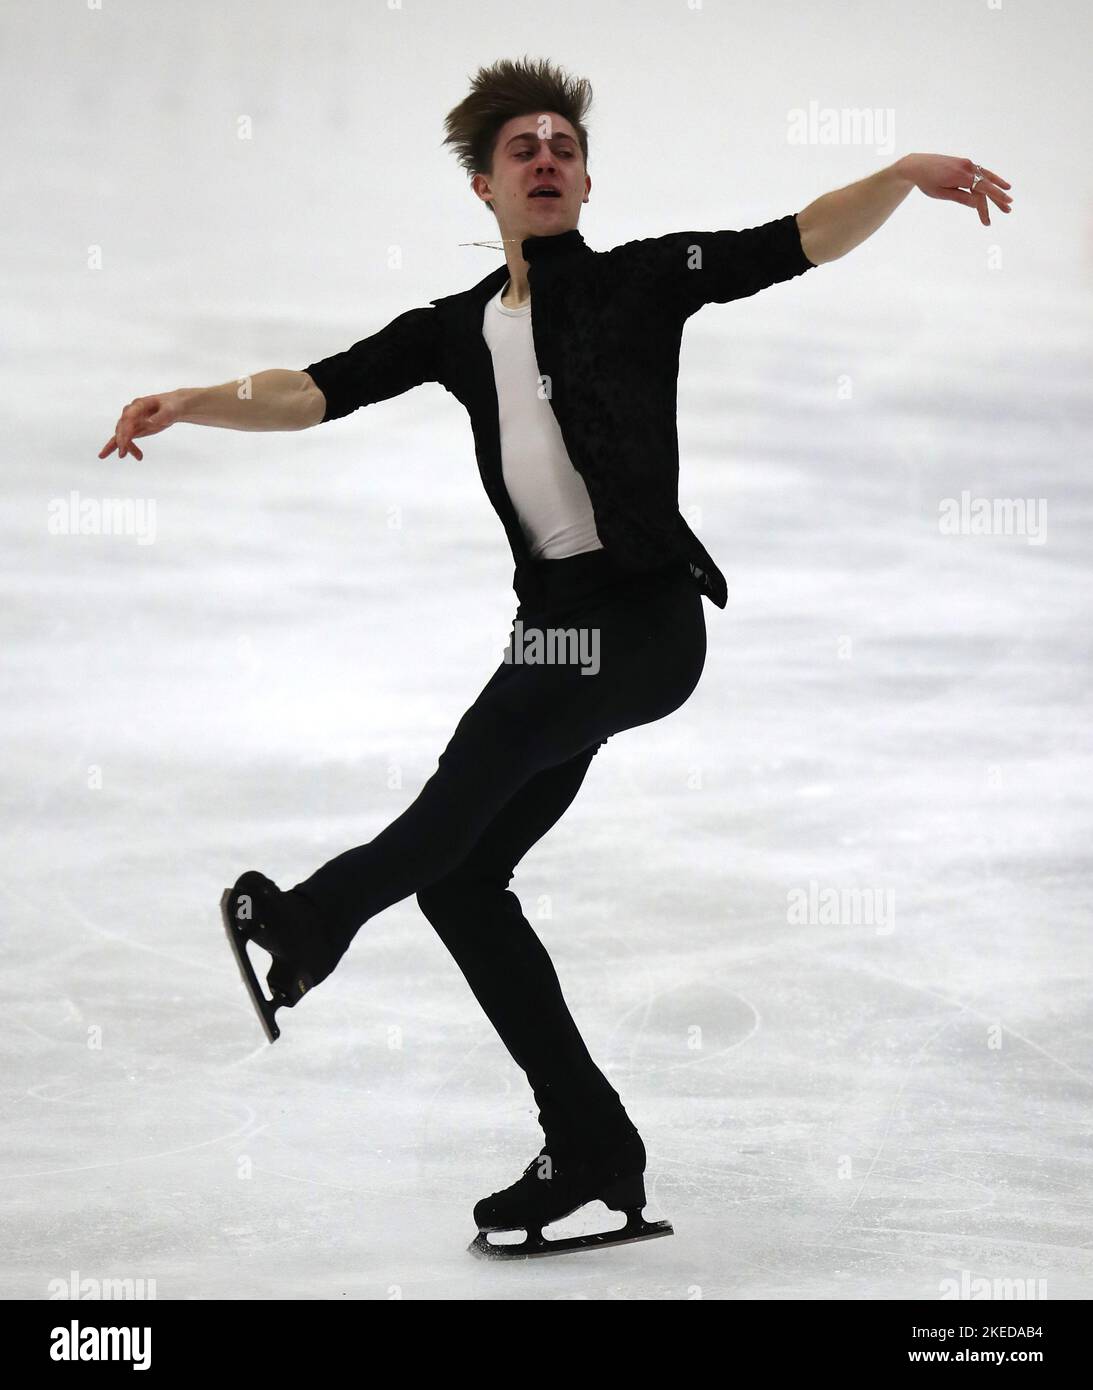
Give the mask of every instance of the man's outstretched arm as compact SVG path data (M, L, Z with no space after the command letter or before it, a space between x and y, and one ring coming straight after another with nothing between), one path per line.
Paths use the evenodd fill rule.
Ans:
M439 380L439 336L435 308L416 308L401 314L384 328L345 350L298 370L271 369L215 387L182 389L137 398L124 409L112 437L98 454L104 459L117 447L119 459L130 453L141 461L143 453L133 440L161 432L173 424L185 422L246 431L297 431L347 415L362 406L391 398L422 382Z
M144 455L135 440L159 433L177 423L190 423L246 431L299 431L320 422L327 406L323 395L306 371L274 368L208 388L182 388L135 398L122 412L112 437L97 455L101 460L117 449L119 459L131 455L141 461Z
M953 201L978 209L982 225L990 225L987 198L1008 213L1013 202L1006 192L1012 185L968 159L928 154L910 154L865 179L821 196L796 215L803 252L815 266L839 258L863 242L884 223L915 187L930 197ZM978 171L979 175L974 194L969 191Z

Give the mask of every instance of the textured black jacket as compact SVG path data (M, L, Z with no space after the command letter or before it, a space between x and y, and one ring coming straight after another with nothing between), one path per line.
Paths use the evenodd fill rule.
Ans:
M585 481L602 545L623 569L639 573L685 557L697 586L721 609L727 602L726 580L679 512L676 394L681 338L686 319L704 304L744 298L814 267L803 252L793 213L752 229L681 232L628 242L601 254L588 247L578 229L522 241L532 299L532 331L537 364L572 464ZM305 368L326 399L324 423L427 382L439 382L464 405L470 416L479 470L486 491L505 528L518 572L532 560L503 480L498 407L491 354L482 332L484 306L510 278L504 263L473 287L401 314L379 332Z

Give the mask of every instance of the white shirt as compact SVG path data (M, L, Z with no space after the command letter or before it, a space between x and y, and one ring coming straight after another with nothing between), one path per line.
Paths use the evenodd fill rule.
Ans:
M507 285L484 306L483 334L491 351L498 403L503 479L533 559L555 559L602 548L585 482L571 463L554 413L544 391L534 351L530 302L515 310L500 303Z

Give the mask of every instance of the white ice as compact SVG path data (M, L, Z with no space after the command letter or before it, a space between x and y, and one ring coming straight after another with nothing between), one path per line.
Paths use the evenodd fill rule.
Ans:
M675 1223L671 1239L514 1266L476 1262L466 1252L476 1198L513 1181L540 1146L531 1093L411 897L365 925L338 973L281 1020L282 1039L264 1042L219 926L219 893L249 866L287 885L389 823L416 795L460 716L498 662L515 604L507 542L479 484L465 412L437 386L303 434L243 434L184 426L144 442L144 463L95 457L132 396L308 362L379 328L401 309L475 282L498 254L454 245L492 231L435 141L468 69L509 49L478 28L446 48L451 17L392 14L399 41L279 7L275 36L200 27L220 5L156 12L20 14L5 59L5 95L32 136L20 190L9 166L3 279L8 312L3 686L2 1297L41 1300L57 1279L154 1279L158 1298L940 1299L949 1279L1044 1280L1050 1300L1091 1294L1090 629L1090 266L1079 245L1090 194L1084 165L1072 220L1059 185L1066 152L1012 171L1006 150L1046 144L1051 120L1031 102L1019 135L976 126L973 147L1027 196L1009 221L913 196L865 248L742 304L706 308L688 327L680 387L681 505L729 579L729 609L706 608L710 653L699 690L675 716L610 739L566 816L522 863L513 885L556 963L571 1009L646 1140L650 1214ZM672 171L653 161L662 208L645 229L621 182L584 211L593 247L685 225L752 225L882 164L861 151L786 150L776 122L821 80L798 52L765 118L752 86L738 98L753 128L776 123L761 161L729 152L752 217L669 195ZM624 110L636 95L607 37L568 27L569 47L603 75L603 175L635 158ZM71 494L155 500L155 536L49 533L49 505ZM962 494L1045 502L1046 536L942 534L939 502ZM790 895L863 889L894 909L886 921L796 922ZM352 75L354 42L386 70L385 100L416 93L405 124L376 131L386 106ZM935 129L907 131L898 151L964 146L964 126L935 112ZM1063 92L1078 43L1043 35ZM257 115L258 143L237 141L236 118ZM564 1230L605 1224L593 1207ZM960 42L1002 43L968 25ZM859 91L841 66L833 92ZM669 104L665 127L693 126Z

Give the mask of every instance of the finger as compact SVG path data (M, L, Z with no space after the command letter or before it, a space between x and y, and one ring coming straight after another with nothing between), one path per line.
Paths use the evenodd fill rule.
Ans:
M1009 189L1012 185L993 172L983 166L979 166L984 176L1005 189Z
M134 444L130 444L130 451L134 454L138 461L143 460L143 454L140 448Z
M949 190L946 196L952 200L976 209L979 215L981 223L986 226L991 225L986 203L986 197L979 186L974 195L963 189Z
M968 180L969 189L973 181L975 182L974 192L985 192L996 193L998 197L1007 201L1012 201L1012 197L1001 188L994 178L985 174L983 174Z
M117 443L116 438L112 438L100 451L98 457L101 459L107 458L112 451L116 448Z
M989 225L989 221L984 221L985 199L978 193L974 195L962 189L949 190L948 196L951 200L976 209L984 225Z

